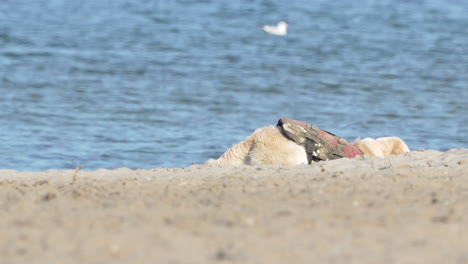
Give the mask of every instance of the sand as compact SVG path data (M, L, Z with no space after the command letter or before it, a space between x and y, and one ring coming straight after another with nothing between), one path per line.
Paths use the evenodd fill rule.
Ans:
M74 170L35 172L0 171L0 263L265 263L468 263L468 149L458 149L445 152L426 150L385 158L358 157L353 159L343 159L290 168L274 166L253 166L225 167L196 165L178 169L160 168L149 170L132 170L124 168L113 170L80 171L73 182Z

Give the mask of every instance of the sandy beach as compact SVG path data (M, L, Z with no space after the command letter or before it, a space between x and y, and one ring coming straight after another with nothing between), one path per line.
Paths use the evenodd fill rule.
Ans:
M265 263L468 263L468 149L455 149L445 152L422 150L386 158L361 157L323 162L291 168L272 166L252 166L226 167L195 165L185 168L158 168L150 170L132 170L124 168L113 170L80 171L74 176L74 170L35 172L0 171L0 263Z

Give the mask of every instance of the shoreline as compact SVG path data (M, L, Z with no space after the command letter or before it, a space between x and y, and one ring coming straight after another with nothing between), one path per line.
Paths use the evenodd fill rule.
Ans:
M0 231L0 253L5 263L80 263L84 262L141 263L301 263L462 263L467 261L468 223L468 149L453 149L445 152L422 150L388 158L360 157L322 162L290 168L275 166L245 166L229 167L194 165L184 168L158 168L147 170L121 168L113 170L78 171L73 182L74 170L53 170L42 172L20 172L12 170L0 170L0 226L8 227Z

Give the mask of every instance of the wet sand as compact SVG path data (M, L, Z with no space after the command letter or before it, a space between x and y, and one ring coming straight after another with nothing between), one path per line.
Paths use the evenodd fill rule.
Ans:
M274 166L253 166L225 167L196 165L179 169L160 168L149 170L132 170L124 168L115 170L78 171L73 182L74 170L38 172L34 173L0 170L0 263L337 263L468 263L468 149L458 149L445 152L426 150L383 159L366 157L330 161L290 168Z

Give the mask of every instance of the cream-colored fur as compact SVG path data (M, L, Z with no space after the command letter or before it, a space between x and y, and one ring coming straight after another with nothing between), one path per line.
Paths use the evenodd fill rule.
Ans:
M251 165L272 164L286 166L290 167L302 164L307 164L307 155L304 147L295 143L284 136L280 128L271 126L258 129L251 135L244 140L234 145L223 154L218 160L209 159L205 164L232 165L237 165L246 164ZM385 157L391 155L398 155L402 153L410 151L408 147L404 141L397 137L384 137L376 139L368 138L356 141L354 145L366 155L381 157Z
M360 140L358 140L353 144L366 155L381 157L386 157L390 155L398 155L406 152L410 152L410 150L406 143L401 139L397 137L382 137L375 139L371 138L367 138Z
M284 136L278 127L270 126L267 127L259 128L251 135L244 140L228 149L218 160L208 160L206 164L235 165L247 164L252 165L269 164L273 164L285 166L295 166L301 164L307 164L307 155L304 148Z

